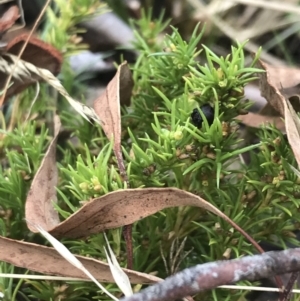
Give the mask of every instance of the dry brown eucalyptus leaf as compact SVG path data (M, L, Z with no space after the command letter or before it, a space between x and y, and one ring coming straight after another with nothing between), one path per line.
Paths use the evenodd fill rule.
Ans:
M131 94L133 86L133 82L131 72L128 66L126 61L119 66L116 74L110 82L107 87L104 93L94 101L94 109L96 113L102 122L102 127L109 140L113 139L113 148L115 155L117 159L119 169L122 176L126 175L124 163L122 154L121 145L121 119L120 104L127 103L130 99Z
M289 100L287 101L288 109L293 120L294 120L295 126L297 129L298 133L300 133L300 123L299 118L295 110L294 111L294 106L291 101L292 100Z
M17 5L12 5L14 6L9 7L5 13L1 16L0 21L0 34L2 34L12 27L18 19L19 19L20 15L19 9Z
M299 118L296 113L293 107L289 101L290 100L287 100L287 104L285 112L285 123L288 140L290 145L292 149L296 160L298 164L298 167L300 167L300 123Z
M59 117L56 115L54 118L54 136L50 144L38 171L37 172L33 180L26 200L25 209L25 215L26 219L35 224L37 224L47 231L58 225L60 222L59 217L53 206L52 202L56 202L56 187L58 179L58 173L56 163L56 144L61 124ZM28 228L33 232L38 232L35 227L32 227L30 223L27 223Z
M289 90L290 89L283 89L281 92L284 97L289 100L290 103L296 112L300 112L300 90L299 90L297 95L296 93L291 94ZM295 92L295 90L291 91L294 92ZM297 88L298 90L299 88L299 87ZM295 88L297 87L293 87Z
M294 87L300 83L300 70L299 68L287 67L288 66L275 67L264 63L267 68L269 76L269 78L272 84L273 85L279 89L284 88L282 89Z
M142 189L132 189L120 190L109 193L101 197L94 199L89 202L50 232L53 236L58 237L78 238L88 236L94 233L98 233L107 229L116 228L133 223L166 208L181 206L193 206L201 208L213 213L222 218L248 239L257 247L257 245L245 232L223 213L211 204L200 197L191 193L175 188L146 188Z
M272 106L275 110L279 112L282 117L284 116L286 102L284 98L281 94L278 88L274 85L275 81L272 81L272 80L268 71L268 65L260 60L258 60L257 65L257 67L266 71L267 72L260 73L258 74L260 81L259 81L261 93L262 96L266 98L266 99Z
M268 116L279 117L280 115L278 111L274 109L272 105L269 105L271 104L267 102L259 111L259 114L264 116Z
M257 128L266 123L270 123L275 125L279 130L284 131L285 131L285 126L283 121L281 117L270 116L266 116L250 112L246 115L240 115L236 118L242 121L242 123L250 127L254 127Z
M63 57L59 50L47 43L38 38L34 36L30 38L28 43L21 57L21 59L31 63L35 65L35 66L39 68L43 68L48 70L55 75L56 75L60 72L63 59ZM21 34L9 42L6 48L6 50L9 54L18 55L26 41L28 37L28 34Z
M72 265L66 260L53 248L43 246L31 243L9 239L0 236L0 261L4 261L16 266L24 268L44 274L89 279L87 276L78 269ZM108 264L98 260L76 255L77 258L95 278L102 282L108 282L113 283L115 282L113 278ZM163 280L155 276L126 269L123 269L128 276L132 284L146 284L153 283Z
M127 187L129 187L129 182L124 163L121 145L121 119L120 104L129 104L133 86L132 74L126 61L119 66L116 74L107 87L104 93L94 101L94 110L102 123L102 127L109 140L113 140L113 150L116 157L119 170L123 181L127 183ZM132 268L133 263L132 230L132 226L128 224L123 230L124 237L126 242L127 254L127 263L129 268Z
M288 139L290 145L293 151L296 161L300 167L300 131L299 118L293 108L288 99L283 96L279 90L278 84L274 79L273 81L271 77L268 70L269 66L259 60L258 63L258 67L263 69L267 72L259 74L260 80L261 93L272 106L284 117L285 121L285 126Z

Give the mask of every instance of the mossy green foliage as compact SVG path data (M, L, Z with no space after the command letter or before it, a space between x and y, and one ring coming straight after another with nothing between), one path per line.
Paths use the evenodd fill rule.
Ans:
M170 34L158 37L168 25L160 20L152 21L147 14L136 25L136 41L133 47L139 51L139 57L132 69L135 83L131 108L122 108L122 145L131 188L154 187L176 187L199 195L216 206L258 241L268 241L282 247L289 243L299 244L293 231L298 230L299 220L298 209L299 205L300 183L290 166L296 166L291 149L284 135L271 125L256 132L260 142L255 145L245 145L240 137L237 116L249 108L250 104L243 100L243 90L245 85L255 78L255 72L262 72L254 67L256 59L246 68L242 43L232 48L228 57L219 57L206 46L199 47L203 31L197 26L188 42L183 40L175 28L169 28ZM163 211L136 223L133 229L135 269L144 272L157 272L157 276L166 277L168 271L176 272L176 267L180 269L197 264L231 257L234 258L255 252L253 246L219 217L200 209L180 207ZM74 116L71 112L64 111L60 113L64 129L77 140L59 141L58 150L59 182L57 187L59 201L57 208L63 220L80 207L83 202L115 190L126 188L120 177L111 146L100 129ZM15 126L15 131L5 130L4 116L2 122L0 190L1 222L1 234L13 238L40 242L39 236L30 234L23 221L25 199L32 179L42 159L49 140L46 127L41 125L47 116L41 105L41 101L32 108L31 117L38 113L36 122L29 120ZM92 284L82 283L78 284L70 283L69 289L58 289L61 284L50 282L30 281L26 286L10 281L9 286L11 294L17 292L28 300L57 300L61 292L66 300L77 300L106 299ZM75 253L105 259L102 234L82 240L64 242ZM214 300L237 300L246 293L219 289L212 292L205 292L197 299ZM121 265L125 265L125 248L119 228L108 232L112 245ZM202 111L198 110L203 121L201 127L195 126L190 117L193 110L207 104L213 108L215 118L209 123ZM247 165L241 163L241 153L251 152L251 163ZM18 112L26 112L30 99L26 99L15 108ZM1 272L11 272L11 265L1 264ZM72 77L69 71L64 74L64 80L70 85ZM116 287L109 284L108 289L113 293ZM186 243L180 249L180 242L186 238ZM44 97L45 107L48 98Z

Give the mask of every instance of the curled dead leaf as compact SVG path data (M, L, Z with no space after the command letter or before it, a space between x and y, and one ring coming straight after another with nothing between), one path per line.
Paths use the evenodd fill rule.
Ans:
M257 67L266 71L267 72L260 73L258 74L261 93L262 96L266 98L266 99L272 106L275 110L279 112L281 116L284 116L285 106L285 100L283 96L281 94L279 90L274 84L272 80L268 71L268 65L260 60L258 60L257 63Z
M300 70L299 68L289 67L287 66L275 67L265 63L264 64L267 68L267 69L269 76L270 82L273 86L278 88L279 89L284 89L293 87L299 84L300 82Z
M59 237L77 238L84 237L109 229L116 228L133 223L166 208L181 206L192 206L201 208L213 213L225 220L244 236L261 252L263 251L252 238L222 212L211 204L200 197L191 193L175 188L146 188L142 189L129 189L112 192L89 202L63 222L49 232L52 236Z
M285 131L285 126L283 121L281 117L273 116L266 116L250 112L246 115L240 115L236 118L240 120L241 120L242 123L250 127L258 128L264 124L268 123L273 124L280 130L283 132Z
M61 125L59 117L56 115L54 118L54 136L50 144L38 171L37 172L33 180L26 200L25 209L25 215L27 220L39 225L46 230L52 229L60 223L58 213L54 208L52 202L56 202L56 187L58 179L58 172L56 164L56 143L60 128ZM33 232L39 232L29 223L27 223L28 228Z
M2 34L12 27L19 18L20 16L20 14L18 6L14 5L10 7L9 7L5 13L1 16L0 21L0 33Z
M286 131L289 143L293 151L296 161L300 167L300 127L299 118L289 100L285 98L282 94L279 89L280 79L272 79L271 74L273 74L268 71L270 67L266 64L259 60L257 61L258 67L263 69L267 72L259 74L261 91L262 94L266 99L280 114L280 115L284 117Z
M28 44L27 44L24 52L21 57L21 59L33 64L39 68L43 68L48 70L52 73L56 75L60 72L60 70L63 58L61 53L54 47L36 37L31 37ZM6 48L7 52L14 55L18 55L21 49L25 43L28 36L28 34L23 34L18 36L8 43Z
M299 118L295 111L293 107L290 103L288 99L287 101L287 105L285 111L285 123L288 140L291 147L293 151L298 167L300 167L300 123Z
M43 246L31 243L9 239L0 236L0 261L7 262L13 265L31 270L37 272L45 274L85 279L89 279L84 273L76 268L67 261L53 248ZM89 271L97 279L102 282L115 283L108 264L102 261L82 256L75 256ZM122 269L128 276L131 283L142 284L146 284L158 282L163 280L155 276L126 269Z
M129 188L129 182L124 163L121 144L121 119L120 104L129 104L133 86L133 81L131 72L126 61L119 66L116 74L112 80L109 83L103 94L94 101L94 109L102 124L101 124L105 134L109 140L113 140L113 150L116 157L120 175ZM132 230L132 225L127 224L123 232L126 243L127 253L127 261L128 267L132 268L133 262Z
M94 199L89 202L50 232L54 237L63 237L74 238L85 237L95 233L98 233L108 229L116 228L133 223L166 208L181 206L195 206L204 208L210 211L214 211L223 216L223 213L201 198L188 192L174 188L147 188L143 189L133 189L119 190Z
M99 118L102 122L102 127L105 133L109 140L113 139L113 148L115 155L117 159L118 165L121 175L127 179L126 174L124 162L122 154L121 145L121 119L120 104L126 104L130 103L130 99L133 86L133 82L131 72L126 61L119 66L116 74L110 82L107 87L104 93L94 101L94 109Z

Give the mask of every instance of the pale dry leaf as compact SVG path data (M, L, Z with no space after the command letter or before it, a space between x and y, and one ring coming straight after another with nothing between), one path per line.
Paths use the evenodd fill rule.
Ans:
M222 218L249 240L259 251L263 251L247 233L246 233L236 224L222 212L211 204L200 197L186 191L175 188L146 188L142 189L132 189L120 190L109 193L101 197L94 199L89 202L50 232L53 236L58 237L78 238L90 236L92 234L101 232L107 229L117 228L125 225L129 225L150 215L167 208L182 206L191 206L198 207L213 213Z
M266 99L280 114L280 115L284 117L286 131L289 143L293 151L296 161L300 167L300 131L299 118L293 108L288 99L283 96L279 90L279 83L272 79L270 74L268 70L269 66L258 59L258 67L263 69L267 72L259 74L260 80L261 93Z
M279 112L282 117L284 116L285 112L285 107L286 103L284 98L281 94L280 92L272 82L272 81L268 72L268 65L260 60L258 60L257 63L257 67L266 71L267 72L264 72L258 73L261 95L266 98L266 99L272 106L275 110Z
M300 178L300 171L296 169L296 168L289 164L289 165L291 169L294 173L296 175L297 175L298 178Z
M102 123L101 125L108 139L113 142L113 148L120 174L126 186L126 188L129 187L129 181L124 162L123 157L121 143L121 116L120 105L128 102L131 96L133 85L132 75L126 60L118 67L117 72L113 79L110 81L103 94L94 101L94 110ZM131 269L133 265L133 256L132 233L132 226L128 224L124 229L123 234L126 242L127 264Z
M294 68L285 66L277 67L272 66L260 60L257 63L258 67L263 69L267 72L264 74L262 73L258 74L260 81L266 82L273 87L285 98L290 98L300 93L300 86L299 88L300 80L300 68ZM294 108L298 111L300 110L300 103L294 99L290 99ZM265 96L265 92L261 88L262 96ZM283 113L278 108L273 106L278 112ZM270 101L272 100L268 100L271 105L275 103ZM283 116L283 114L280 115Z
M81 271L76 268L58 254L54 248L47 247L31 243L11 239L0 236L0 261L11 263L10 264L43 274L88 279L88 277ZM110 269L108 264L99 260L76 255L76 257L97 280L103 282L114 283L114 280L111 274ZM126 269L123 269L128 276L132 284L148 284L158 282L163 280L155 276Z
M300 112L300 84L297 85L290 88L285 88L281 90L282 95L289 99L294 109L298 112Z
M237 118L239 121L240 119L242 123L250 127L258 128L263 125L268 123L273 124L280 130L284 132L285 130L285 126L283 121L281 117L273 116L266 116L249 112L248 114L244 115L239 115Z
M278 111L274 109L272 105L271 106L269 102L265 102L267 103L259 110L259 114L265 116L281 117L280 116L280 115Z
M32 182L25 204L25 215L26 219L36 224L40 225L43 229L47 230L51 229L60 223L59 217L57 212L54 208L53 203L57 201L56 194L56 187L58 179L58 172L56 164L56 144L61 125L58 115L54 116L54 136L50 144L42 162ZM39 232L29 223L27 223L28 228L33 232Z
M286 66L275 67L268 64L264 63L267 69L269 76L270 83L279 89L284 88L282 89L294 87L300 83L300 69Z
M105 133L109 140L113 139L113 148L115 155L117 159L118 165L120 171L123 176L126 174L125 169L122 153L121 146L121 119L120 104L124 103L128 103L130 99L133 86L133 82L131 72L126 61L119 66L116 74L112 80L109 83L106 89L103 94L94 101L94 109L99 118L102 122L102 127Z
M293 152L298 165L299 168L300 166L300 125L299 118L296 113L294 109L290 103L288 99L287 101L287 105L285 109L285 123L288 140Z
M120 67L119 84L119 100L121 105L125 105L129 106L131 98L133 86L134 84L131 71L129 67L125 61Z
M76 268L80 270L90 279L105 293L114 300L118 301L118 299L103 287L96 279L84 266L80 260L69 251L66 247L50 234L46 231L39 225L32 223L27 220L26 220L31 226L36 228L38 232L40 232L51 244L60 255L72 265Z
M2 34L12 27L19 18L20 17L20 13L18 7L19 6L14 5L10 7L9 7L5 13L4 13L0 19L0 34Z
M290 114L289 114L292 118L295 124L295 126L297 130L298 133L300 133L300 123L299 118L295 110L294 111L294 107L289 99L288 101L287 99L287 107L289 111Z
M105 233L104 234L105 239L109 253L109 255L105 247L104 248L104 249L108 263L109 264L112 275L116 283L125 296L131 296L133 293L129 278L128 277L124 272L120 266L111 248Z

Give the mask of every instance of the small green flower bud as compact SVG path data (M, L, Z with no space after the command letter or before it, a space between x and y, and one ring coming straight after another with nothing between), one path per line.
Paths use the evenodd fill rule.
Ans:
M79 186L82 191L82 192L87 193L88 193L89 187L89 183L85 182L83 182L79 184Z
M220 68L218 68L217 71L217 75L220 80L222 80L224 77L224 73L222 69Z
M219 81L218 85L222 88L226 87L227 85L227 81L225 78L223 81Z
M176 51L176 46L172 43L171 45L170 43L170 47L172 51Z
M202 183L202 185L206 187L210 185L209 184L207 180L203 180Z
M94 176L91 178L91 182L93 185L94 186L100 185L100 183L98 177Z
M101 191L102 190L102 186L99 184L97 185L95 185L93 189L96 191Z
M174 132L173 136L176 141L177 139L177 141L182 139L183 137L183 135L182 131L177 130L179 131Z

